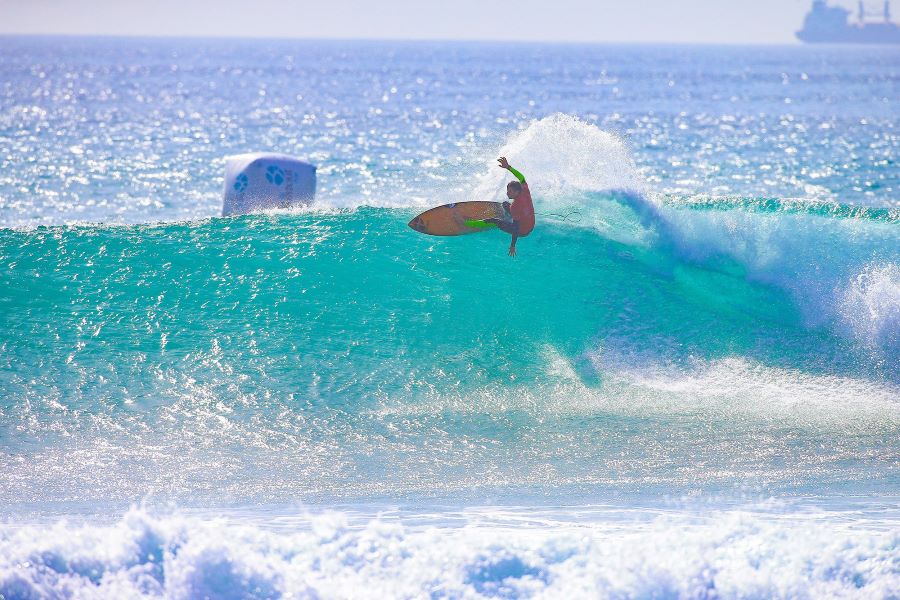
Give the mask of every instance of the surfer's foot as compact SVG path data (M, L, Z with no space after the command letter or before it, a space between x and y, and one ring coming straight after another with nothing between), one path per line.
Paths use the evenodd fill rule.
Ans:
M488 220L474 220L470 219L463 222L467 227L474 228L489 228L498 226L494 223L492 223Z

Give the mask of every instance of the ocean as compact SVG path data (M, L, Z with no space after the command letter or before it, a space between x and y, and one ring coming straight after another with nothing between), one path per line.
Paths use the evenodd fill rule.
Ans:
M0 39L0 598L900 598L900 50L862 47L757 47L4 37ZM296 155L318 165L318 192L311 206L221 218L225 157L254 150ZM509 175L495 166L501 154L526 175L535 200L538 224L511 259L501 231L444 239L417 234L406 223L427 207L463 200L501 200Z

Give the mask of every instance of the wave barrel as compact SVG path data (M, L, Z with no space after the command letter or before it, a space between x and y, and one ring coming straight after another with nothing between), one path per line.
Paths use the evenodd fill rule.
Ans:
M225 184L223 197L222 216L240 215L260 210L279 208L289 208L308 205L314 200L316 184L316 166L289 155L269 153L251 153L227 157L225 171Z

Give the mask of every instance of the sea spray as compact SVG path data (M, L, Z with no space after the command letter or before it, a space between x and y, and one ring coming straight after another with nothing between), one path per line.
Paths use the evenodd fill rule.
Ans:
M843 290L840 308L841 316L859 341L866 346L874 350L900 347L900 264L896 263L876 264L868 264L858 273L850 279Z
M639 175L632 156L622 139L572 115L558 113L533 122L523 129L512 134L495 152L498 156L506 156L513 165L525 174L534 195L540 196L540 206L547 208L565 206L572 202L572 195L588 192L616 190L639 192L645 191L646 187ZM485 199L502 200L502 191L510 175L493 166L479 177L470 195L472 199Z

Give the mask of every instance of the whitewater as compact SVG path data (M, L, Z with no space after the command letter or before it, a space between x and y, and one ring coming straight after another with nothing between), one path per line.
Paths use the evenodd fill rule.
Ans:
M385 43L0 38L0 144L6 156L0 185L0 598L479 598L483 597L726 598L900 597L900 151L897 50L753 49ZM224 156L262 149L302 155L319 165L319 194L311 207L219 218ZM423 208L456 200L500 200L508 175L492 164L501 154L526 175L535 198L538 226L511 260L499 231L453 239L422 236L405 226Z

